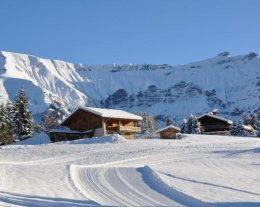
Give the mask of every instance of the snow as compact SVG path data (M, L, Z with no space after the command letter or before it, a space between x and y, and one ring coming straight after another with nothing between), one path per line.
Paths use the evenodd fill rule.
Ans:
M219 116L214 115L210 113L206 113L208 114L204 114L198 117L198 119L202 119L201 118L206 116L220 120L228 123L229 124L233 124L233 122L232 121Z
M127 141L125 139L125 138L117 134L110 136L97 137L89 138L84 138L76 140L70 141L66 141L56 143L58 144L65 144L63 143L70 144L88 144L107 143L118 143ZM25 145L35 145L48 144L52 143L48 135L44 133L41 133L29 138L22 141L17 142L13 145L19 145L19 147ZM64 132L71 132L70 130L64 130L60 129L62 130L57 130L57 131ZM72 132L77 133L77 131L72 131ZM55 132L56 132L56 130L54 130Z
M114 104L112 108L126 109L134 112L145 111L151 113L155 116L162 115L172 115L178 122L191 113L199 115L218 107L221 114L230 119L237 118L232 112L239 108L245 112L256 110L259 106L259 98L258 100L260 75L258 68L260 67L260 58L258 57L249 60L247 55L235 56L218 56L205 60L178 66L164 65L148 65L149 69L145 69L147 65L98 65L74 64L57 60L51 60L35 57L30 55L7 52L0 52L0 68L5 68L0 73L0 95L1 103L13 98L21 87L22 85L30 96L31 110L35 114L44 112L50 104L72 111L80 105L96 106L100 107L100 101L104 101L107 97L119 89L123 89L127 92L128 96L133 95L136 101L136 96L140 91L145 92L149 86L155 85L159 90L170 90L181 81L197 85L203 92L192 97L186 94L186 91L172 90L174 101L170 102L168 96L161 92L157 93L160 100L157 104L145 99L146 105L138 105L135 101L134 106ZM226 105L222 107L215 102L209 104L205 92L215 90L217 100Z
M114 134L116 135L109 136L97 137L81 139L72 141L66 141L66 143L71 144L93 144L102 143L100 144L105 143L117 143L124 142L127 140L124 137L118 134Z
M80 109L84 110L85 111L93 113L102 117L109 118L115 118L124 119L137 120L141 121L143 118L134 114L126 112L126 111L111 109L97 108L91 107L87 107L81 106L78 108L72 113L64 120L62 121L64 122L77 111Z
M181 131L181 129L180 128L173 125L168 125L170 126L167 126L163 128L156 130L155 133L158 133L167 129L172 128L176 130Z
M14 145L32 145L47 144L51 143L51 142L48 135L44 133L39 133L41 134L38 134L30 138L28 138L26 139L15 143Z
M248 131L254 131L254 128L252 126L248 125L242 125L243 129L247 130Z
M123 206L127 205L136 206L247 206L260 206L260 155L260 139L239 137L203 135L186 135L184 139L177 140L144 139L124 140L118 135L111 137L78 140L69 142L52 143L41 145L16 145L2 146L0 150L0 206L26 206L31 207L38 206L83 206L116 205ZM46 135L42 134L32 138L38 140L41 136L43 140Z
M50 133L54 132L57 133L73 133L71 134L75 133L78 134L83 133L83 132L75 130L65 129L61 129L57 128L59 129L52 129L49 131L47 132Z

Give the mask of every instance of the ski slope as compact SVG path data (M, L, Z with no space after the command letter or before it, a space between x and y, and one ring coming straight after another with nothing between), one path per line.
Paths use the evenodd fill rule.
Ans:
M142 139L122 141L118 136L109 138L105 137L98 140L82 140L71 142L35 145L37 138L33 138L33 145L15 145L2 147L0 151L0 206L26 206L30 207L41 206L168 206L260 206L260 139L218 136L194 135L189 135L181 140Z

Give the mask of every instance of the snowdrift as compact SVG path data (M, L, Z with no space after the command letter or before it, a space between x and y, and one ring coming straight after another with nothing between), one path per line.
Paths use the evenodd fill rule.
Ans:
M115 134L115 135L99 137L87 138L71 141L57 142L52 144L93 144L112 143L118 143L125 142L126 140L125 138L117 134ZM50 140L48 135L44 133L40 133L32 137L16 143L13 145L35 145L48 144L52 143Z
M118 143L125 142L126 140L125 138L117 134L115 134L115 135L99 137L87 138L72 141L58 142L56 143L76 144L94 144L111 143Z

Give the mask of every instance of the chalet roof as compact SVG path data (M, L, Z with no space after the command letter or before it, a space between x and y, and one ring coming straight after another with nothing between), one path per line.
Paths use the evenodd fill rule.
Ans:
M207 113L205 114L204 114L198 117L198 121L199 120L204 117L206 116L209 117L219 120L223 121L229 124L233 124L233 122L232 121L219 116L214 115L211 113Z
M51 129L51 130L47 132L49 133L62 133L77 134L82 134L90 132L94 131L93 130L89 130L81 132L81 131L72 130L68 129Z
M162 131L166 130L170 128L180 131L182 130L180 128L173 125L169 125L169 126L156 130L155 133L158 133Z
M80 106L65 119L62 123L63 123L77 111L80 109L91 113L95 114L104 118L110 118L127 119L140 121L144 119L142 117L122 110L110 109L99 108L89 107Z

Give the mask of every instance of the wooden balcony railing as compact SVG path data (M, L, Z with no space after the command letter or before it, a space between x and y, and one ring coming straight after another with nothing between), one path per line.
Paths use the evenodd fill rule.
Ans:
M137 133L141 132L141 128L139 127L124 126L119 126L119 131L132 132L137 132Z

